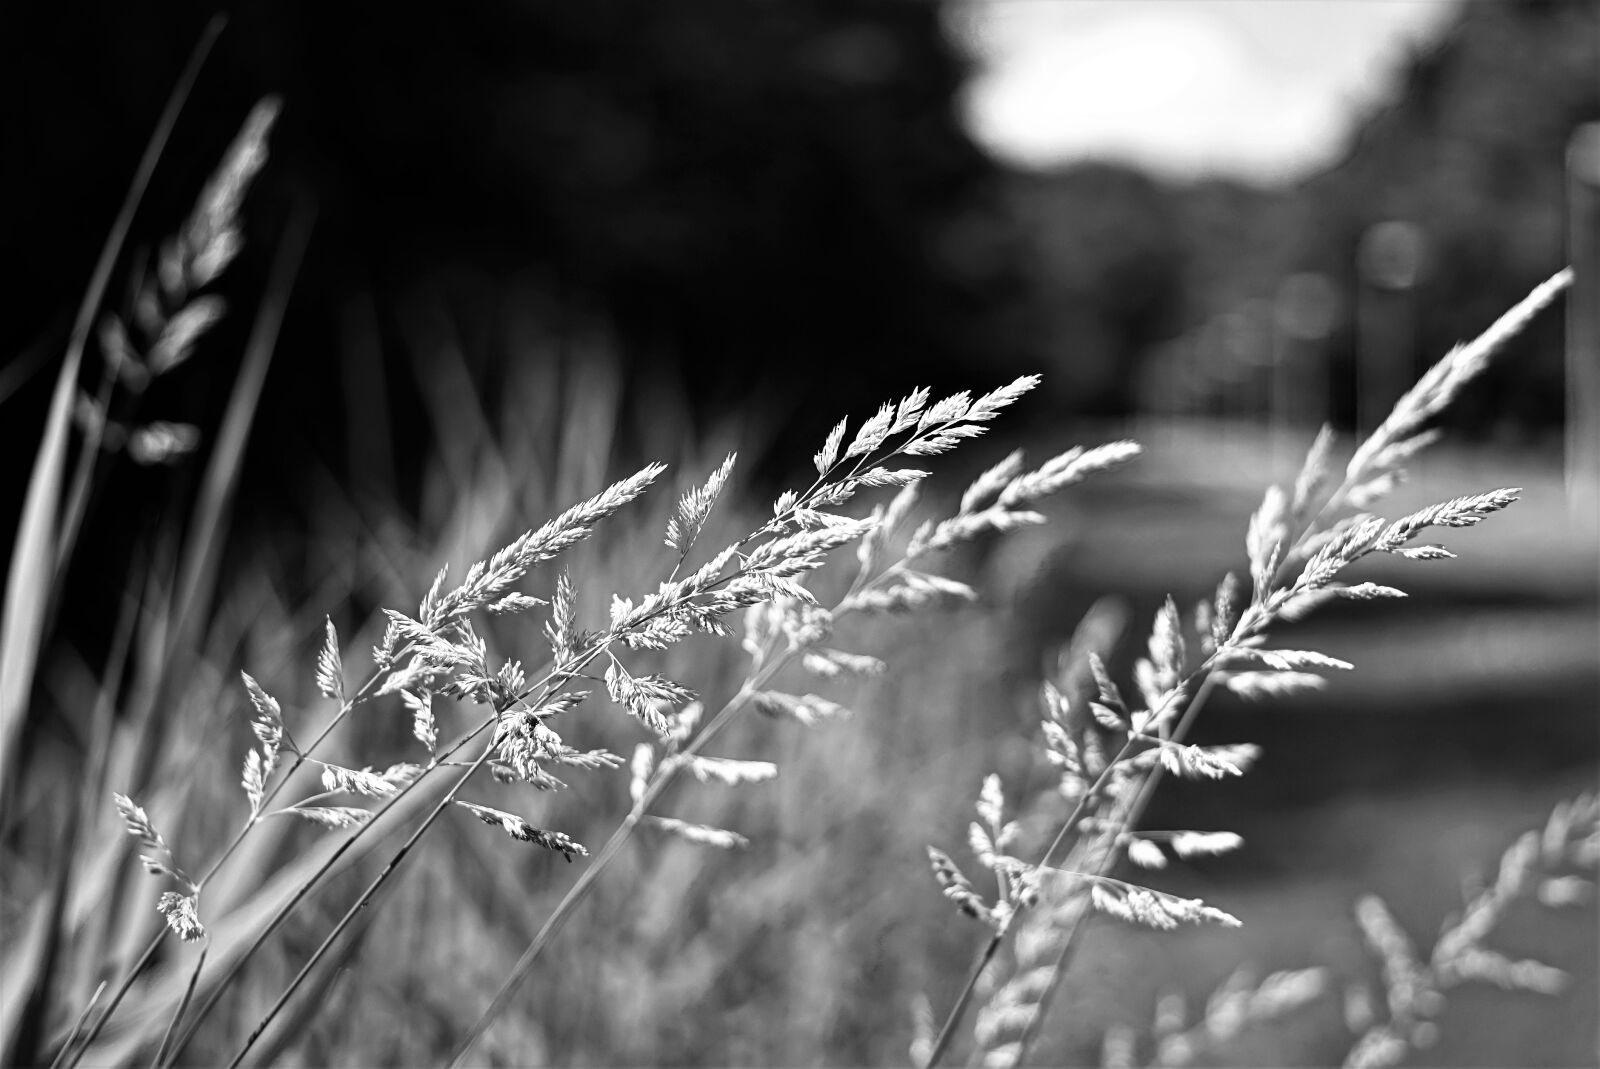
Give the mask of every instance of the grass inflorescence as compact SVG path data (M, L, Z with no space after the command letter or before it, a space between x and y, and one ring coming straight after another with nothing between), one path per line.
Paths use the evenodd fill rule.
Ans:
M469 425L423 499L441 502L427 531L329 499L323 596L309 608L277 599L269 564L216 579L215 537L151 550L129 588L102 677L74 685L93 710L82 792L30 779L19 804L67 830L7 975L35 994L5 1003L5 1048L59 1064L312 1061L659 1060L733 965L764 976L788 1012L785 1035L752 1040L742 1024L710 1044L709 1061L816 1060L832 1035L867 1030L829 1051L905 1051L899 1026L851 995L890 971L895 993L920 984L951 994L942 1016L920 1009L912 1058L933 1066L963 1047L986 1066L1022 1064L1035 1052L1091 916L1156 930L1249 925L1249 912L1147 883L1121 863L1154 873L1241 850L1242 837L1219 828L1142 826L1163 777L1226 781L1247 774L1260 753L1250 742L1193 743L1192 726L1214 692L1267 702L1313 690L1354 663L1274 637L1324 604L1403 598L1400 588L1351 576L1364 558L1435 562L1453 555L1428 532L1471 527L1516 504L1514 486L1461 494L1385 518L1372 513L1436 434L1428 424L1570 280L1563 272L1429 371L1341 465L1338 436L1324 428L1294 480L1269 488L1245 529L1244 567L1190 609L1166 597L1125 680L1092 613L1040 694L1035 763L1050 770L1045 799L974 774L1006 700L989 627L953 612L981 601L966 547L1047 523L1051 498L1138 459L1132 440L1069 449L1034 465L1014 450L948 493L933 475L939 457L975 442L1040 383L1037 376L939 398L919 388L820 434L811 476L757 508L732 450L681 454L609 479L609 441L527 479L540 451L502 445L531 418L603 427L616 393L536 381L507 403L502 429ZM42 644L90 492L113 446L138 463L178 463L201 446L193 427L135 420L135 400L155 377L179 372L224 310L208 289L243 246L240 211L280 108L268 99L253 112L188 219L132 275L125 304L103 313L104 278L85 302L104 359L98 394L67 395L42 444L6 596L0 774L13 759ZM1596 807L1584 794L1521 840L1426 953L1376 895L1354 908L1381 975L1381 996L1347 997L1351 1065L1388 1065L1434 1040L1445 997L1468 980L1551 993L1564 983L1552 966L1492 949L1487 941L1515 903L1572 904L1592 892ZM1104 1064L1187 1064L1215 1044L1328 997L1326 969L1237 972L1214 991L1200 1021L1163 1009L1148 1032L1118 1024L1103 1034ZM925 847L938 892L985 931L965 978L907 966L896 949L951 940L901 888L916 836L933 833L970 786L978 794L964 849ZM227 511L248 411L223 432L193 527L212 530ZM596 1003L611 1021L645 998L625 1041L584 1023ZM76 419L79 469L64 480L65 441ZM845 831L857 842L846 863L829 860ZM871 708L898 692L900 723ZM124 878L135 859L155 885ZM447 991L421 978L462 975Z

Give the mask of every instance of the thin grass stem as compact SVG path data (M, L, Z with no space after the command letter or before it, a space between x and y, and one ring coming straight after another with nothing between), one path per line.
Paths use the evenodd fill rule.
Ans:
M675 762L663 766L599 853L557 905L518 960L490 1003L461 1042L450 1064L454 1067L460 1066L491 1024L506 1008L544 949L586 897L593 885L631 837L635 828L651 806L676 778L684 763ZM695 755L732 721L734 712L782 666L782 660L756 673L682 752L683 757Z
M1067 967L1079 932L1085 927L1081 917L1068 931L1054 961L1046 987L1040 996L1037 1009L1025 1028L1021 1037L1017 1065L1025 1063L1034 1043ZM1146 777L1124 814L1116 823L1121 827L1134 827L1142 816L1165 772L1164 766L1157 764ZM1181 743L1214 689L1216 675L1208 674L1171 734L1171 742ZM1116 855L1111 852L1094 875L1102 878L1114 862Z
M1079 798L1039 862L1039 869L1050 869L1056 855L1103 793L1121 762L1131 755L1137 743L1147 737L1130 733L1117 755L1109 761L1091 786ZM981 968L969 975L940 1031L940 1038L922 1069L932 1069L939 1063L968 1005L981 974ZM1207 674L1170 740L1173 744L1179 742L1198 709L1208 695L1215 676ZM1010 917L991 939L989 946L982 959L984 963L991 959L1011 928ZM1187 677L1179 686L1186 686L1202 673L1207 673L1216 660L1214 654ZM1158 764L1151 772L1156 779L1165 770ZM1054 973L1051 979L1051 990L1056 982ZM1067 952L1065 946L1061 954L1063 960Z
M1010 927L1009 916L1004 925L993 933L971 969L954 1005L945 1020L929 1054L921 1069L932 1069L940 1062L947 1051L983 974L999 950Z
M457 793L477 771L487 763L495 748L492 739L477 760L463 772L358 899L354 902L274 1003L259 1021L229 1064L227 1069L236 1069L256 1042L325 955L352 922L368 905L376 893L423 836L454 801Z
M228 986L248 961L333 868L344 854L351 848L392 808L423 782L429 772L444 765L447 759L494 724L494 718L489 718L442 752L422 775L387 799L371 818L354 831L293 894L278 910L242 954L236 957L225 973L214 984L211 993L187 1027L173 1054L174 1058L180 1057L204 1020L215 1006Z
M293 762L262 799L261 812L241 826L227 846L195 883L197 894L237 850L251 830L262 820L269 805L282 791L315 750L368 695L369 691L388 673L384 669L373 672L352 697L342 703L340 710L303 750L296 750ZM141 954L119 983L107 1005L83 1039L80 1048L66 1065L66 1069L74 1069L84 1053L93 1043L139 975L144 971L170 930L163 926L150 940ZM201 1015L207 1012L216 999L214 995L202 1008ZM57 1056L58 1063L68 1048L64 1046ZM186 1033L184 1044L192 1033Z
M63 1058L74 1042L96 1006L100 997L105 991L108 986L108 981L102 980L76 1018L72 1028L50 1064L50 1069L58 1069Z
M529 975L540 954L587 895L596 880L632 834L637 824L683 766L682 761L662 766L641 797L601 851L560 902L513 967L511 973L459 1045L450 1065L458 1068L497 1017L505 1011L517 989ZM749 698L794 658L795 649L786 649L765 660L679 756L693 756L725 729L746 706ZM856 576L841 604L867 584L863 576ZM904 562L896 561L873 580L897 570ZM743 546L762 532L758 531L737 543ZM820 478L807 492L808 496L824 483ZM846 608L837 612L836 617L845 617L853 610ZM852 473L861 471L866 458L861 459Z
M1003 926L995 932L980 959L980 967L970 973L940 1031L938 1039L922 1069L934 1069L946 1051L956 1028L969 1004L984 967L994 956L1010 929L1012 917L1008 916ZM1088 790L1082 794L1043 856L1039 868L1048 868L1056 852L1072 833L1108 784L1118 763L1131 754L1138 736L1131 734L1114 760L1109 762Z
M152 1064L152 1069L164 1064L177 1029L187 1008L192 1000L209 947L202 945L195 967L191 972L189 980L182 997L172 1016Z
M230 1069L238 1064L339 936L394 872L399 864L454 799L461 788L493 755L496 748L492 739L481 755L471 763L379 874L340 920L258 1024L230 1065ZM391 799L373 818L362 825L296 894L244 954L238 959L225 980L231 978L277 925L309 892L342 853L376 823L383 813L469 741L498 722L502 711L497 711L459 742L433 760L425 772ZM608 650L618 636L609 634L571 661L555 666L538 682L524 690L507 708L524 702L536 689L543 688L541 700L546 699L579 674L593 660ZM215 994L191 1027L190 1035L215 1001Z
M11 784L12 743L19 733L34 672L38 646L60 586L55 563L57 548L74 540L87 491L76 477L70 493L72 505L65 514L57 513L73 400L84 349L116 262L155 169L203 65L227 20L219 14L206 25L163 109L108 235L76 316L52 399L46 427L29 481L10 566L3 620L0 628L0 783Z

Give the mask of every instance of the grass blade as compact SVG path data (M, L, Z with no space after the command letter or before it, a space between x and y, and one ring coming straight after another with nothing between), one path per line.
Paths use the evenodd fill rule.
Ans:
M165 106L105 242L76 317L53 393L45 429L34 463L9 566L4 607L0 612L0 781L6 794L0 797L0 813L8 813L16 779L12 772L26 717L41 643L59 576L55 566L60 505L74 396L85 345L135 214L200 69L226 22L220 15L207 24ZM26 1027L30 1022L37 1026L42 1015L37 1011L43 988L28 982L21 990L34 991L32 996L0 1003L0 1061L17 1065L37 1061L37 1030ZM37 945L39 967L53 958L55 933L48 931ZM81 502L83 495L75 490L72 498ZM75 526L69 515L66 526Z

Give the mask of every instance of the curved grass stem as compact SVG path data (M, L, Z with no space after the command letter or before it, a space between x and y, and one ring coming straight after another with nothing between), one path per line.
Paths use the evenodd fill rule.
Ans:
M227 988L262 945L288 918L349 850L392 808L399 803L426 778L427 771L410 784L390 796L374 815L337 847L332 853L275 913L242 953L236 956L226 972L213 983L211 993L185 1029L179 1042L173 1046L171 1053L173 1059L180 1057L204 1020L215 1006ZM442 767L446 760L495 723L492 717L460 738L437 757L430 768Z
M545 948L587 896L595 883L631 838L635 829L651 807L676 779L685 763L677 760L659 767L656 775L598 854L558 904L513 967L512 971L459 1045L450 1064L459 1068L493 1022L507 1007ZM697 753L731 723L738 711L746 706L748 701L788 660L780 656L753 675L682 752L678 757L687 758Z
M256 1027L231 1064L237 1065L340 935L390 877L415 844L454 800L460 789L496 752L493 738L482 753L465 770L381 872L345 914ZM236 961L189 1028L182 1043L173 1049L174 1058L181 1052L232 977L318 883L344 853L429 773L447 764L450 757L500 720L498 711L433 759L422 775L392 796L373 818L362 825L299 889ZM524 704L527 697L542 688L541 700L548 697L608 649L617 636L607 635L570 661L553 666L540 680L516 696L507 706Z
M939 1064L950 1045L975 991L983 973L998 952L1010 927L1010 917L1006 924L994 932L972 967L954 1005L947 1016L928 1056L921 1069L932 1069Z
M1037 1008L1024 1029L1020 1042L1017 1064L1024 1064L1040 1030L1077 942L1077 935L1084 927L1081 914L1079 919L1068 931L1052 965L1049 980L1039 999ZM1165 772L1164 766L1157 764L1143 782L1138 792L1116 822L1118 827L1129 828L1136 826L1153 796ZM1180 744L1214 689L1216 675L1208 674L1173 731L1171 740ZM1115 852L1109 852L1095 875L1103 877L1115 860Z
M512 971L457 1048L450 1065L459 1068L493 1022L507 1008L516 991L531 972L541 953L585 898L602 873L633 834L637 824L684 767L682 759L694 756L725 729L748 705L749 698L764 687L800 651L793 647L763 656L759 666L743 683L738 691L672 763L658 767L657 774L592 863L569 890L514 965ZM866 584L865 575L858 575L839 604L843 605ZM902 566L903 560L885 568L885 575ZM853 610L846 608L836 611L835 619L845 616ZM756 536L750 535L740 545ZM861 468L860 460L853 472Z
M352 696L342 703L339 711L308 745L295 751L294 759L287 770L263 797L261 812L240 827L230 842L196 882L197 895L234 854L247 836L264 817L266 808L277 797L314 752L343 721L369 694L387 672L381 670L374 672ZM66 1063L67 1069L74 1069L84 1053L93 1043L137 978L148 965L168 934L168 930L164 925L150 940L136 961L125 973L103 1011L84 1035L78 1049ZM57 1069L70 1047L70 1043L63 1045L50 1069ZM215 1001L216 993L204 1005L201 1012L202 1017ZM176 1049L180 1051L190 1035L190 1030Z
M453 803L458 792L476 772L486 764L495 751L492 739L482 753L460 776L409 837L384 868L350 907L270 1008L259 1021L229 1064L228 1069L237 1067L290 999L357 916L367 907L377 892L444 811Z

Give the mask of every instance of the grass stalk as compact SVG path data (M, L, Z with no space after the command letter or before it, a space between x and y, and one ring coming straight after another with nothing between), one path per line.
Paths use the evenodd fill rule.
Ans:
M47 422L29 482L11 558L3 618L0 622L0 784L14 785L11 769L35 671L38 649L60 581L57 550L74 542L88 494L88 485L98 450L84 445L64 515L58 513L74 396L85 346L134 217L200 71L227 19L215 16L202 33L161 113L108 235L75 318L50 405ZM0 812L10 807L6 799L0 798Z
M456 1050L451 1065L459 1067L496 1018L508 1007L515 992L530 974L540 954L592 888L601 873L632 834L642 817L684 766L750 705L750 699L810 645L792 642L781 648L773 635L757 659L757 666L735 694L682 752L674 753L659 765L630 812L609 839L601 854L566 894L514 966L511 973ZM987 490L970 489L957 516L936 528L931 522L913 536L903 555L885 566L875 567L876 550L862 548L859 569L838 603L825 614L832 622L873 605L870 595L874 587L882 588L911 575L909 564L920 555L970 537L990 524L1003 525L1003 521L992 517L980 522L973 511L979 503L1001 493L1001 487L1016 482L1016 501L1029 501L1077 480L1060 474L1054 483L1040 479L1024 490L1025 479L1019 478L1020 454L1014 454L1003 464L987 473ZM874 514L880 523L868 538L887 538L915 497L914 482L883 511ZM823 474L797 500L802 503L825 491L829 479ZM867 466L869 457L862 455L850 469L848 478L857 477ZM774 527L771 523L735 544L741 546ZM963 520L968 525L965 533L957 533ZM1116 463L1108 451L1106 465ZM1079 476L1094 468L1090 463ZM682 559L671 574L677 575Z
M460 776L393 856L385 867L349 908L288 985L258 1022L228 1065L228 1069L237 1069L250 1050L294 994L357 916L366 909L373 897L443 812L453 803L457 794L472 776L484 766L495 751L492 741L482 753Z
M236 1067L321 958L327 953L340 934L367 905L426 831L433 826L471 776L481 769L496 750L492 742L449 790L337 924L260 1021L228 1068ZM524 956L530 964L544 944L583 897L598 875L625 843L638 819L643 815L643 806L637 806L582 875ZM537 686L545 687L539 702L546 700L608 649L616 636L608 635L572 661L550 670ZM734 703L730 702L687 752L694 752L725 726ZM501 714L497 713L468 736L468 740L496 723ZM662 777L655 792L647 797L652 801L667 785L675 773ZM507 999L521 977L516 975L501 991ZM351 842L376 821L376 817L351 836ZM285 915L303 896L298 895L285 908ZM260 944L259 939L241 959L240 963ZM534 688L517 698L521 702ZM320 873L302 889L320 878Z
M1194 748L1177 752L1218 681L1218 671L1244 660L1284 672L1286 685L1303 685L1292 677L1296 667L1351 667L1325 655L1304 651L1260 651L1261 639L1278 620L1305 612L1317 599L1341 593L1360 598L1403 596L1401 592L1369 583L1346 589L1333 581L1344 567L1373 552L1428 559L1451 556L1443 547L1410 545L1428 527L1466 527L1516 501L1517 489L1506 489L1452 499L1392 521L1361 515L1333 524L1332 517L1347 506L1361 507L1387 493L1403 474L1400 464L1437 437L1425 427L1487 364L1490 357L1571 283L1571 271L1562 271L1535 289L1472 342L1455 348L1421 377L1378 428L1356 448L1335 490L1321 494L1331 465L1332 431L1322 429L1290 493L1272 486L1251 522L1247 540L1253 589L1248 603L1234 620L1220 587L1214 613L1228 624L1196 625L1210 651L1196 668L1183 674L1182 622L1171 599L1157 619L1140 686L1150 707L1140 714L1130 713L1097 662L1093 664L1103 705L1093 705L1095 721L1126 733L1122 747L1087 788L1032 872L1034 879L1055 870L1051 863L1119 769L1140 777L1132 794L1117 789L1093 841L1099 856L1092 873L1064 873L1098 887L1117 858L1123 837L1137 827L1168 766L1186 768ZM1058 942L1042 994L1025 996L1020 1039L1005 1045L1002 1062L1015 1065L1028 1058L1087 913L1080 908L1054 936ZM1032 905L1020 891L1002 886L999 903L1010 910L987 915L1000 918L990 945L996 948L1012 927L1018 909ZM985 910L959 872L953 876L936 866L936 875L964 909ZM1168 898L1181 913L1158 917L1166 924L1206 918L1237 924L1236 917ZM1160 758L1142 770L1121 768L1141 740L1163 747ZM976 976L964 988L927 1065L934 1065L946 1049L956 1014L968 1003ZM1122 898L1120 908L1135 920L1139 909L1162 913L1161 898L1149 890L1128 885L1125 890L1143 895L1137 907ZM1064 759L1076 762L1070 737L1061 735ZM1175 705L1199 683L1174 724ZM1010 1019L1017 1021L1016 1006L1006 1006ZM1068 765L1081 784L1081 767ZM998 780L992 804L998 807Z
M56 1069L65 1053L70 1050L98 1004L99 999L108 986L108 981L101 981L97 986L74 1021L73 1026L58 1050L56 1057L52 1062L50 1069Z
M443 765L452 756L493 724L491 718L465 734L444 750L424 774L386 799L369 820L353 831L295 891L221 976L211 983L211 993L189 1023L172 1053L174 1059L180 1057L231 982L236 978L250 959L292 914L302 901L312 893L346 853L413 790L421 785L428 773ZM284 776L280 787L290 779ZM260 820L271 814L263 813Z
M13 771L30 702L40 648L62 590L65 564L80 526L100 445L93 439L82 444L63 512L61 485L65 469L73 403L85 346L135 215L199 73L226 21L218 15L204 29L161 113L105 241L71 329L29 481L10 560L4 604L0 609L0 828L8 824L18 780ZM43 1002L52 984L58 929L54 927L35 946L38 957L28 965L33 978L25 990L0 1000L0 1061L23 1063L35 1060L42 1027L27 1024L43 1020ZM54 893L65 895L67 864Z
M685 765L676 763L666 767L654 778L594 859L589 863L540 928L488 1005L460 1042L450 1063L452 1067L460 1067L493 1022L509 1006L517 991L530 974L539 956L586 897L601 875L630 839L638 824L656 801L676 779ZM732 721L735 711L782 666L776 663L756 678L748 681L681 753L686 757L695 755Z
M346 928L367 905L417 843L455 799L460 789L497 752L493 739L480 756L462 774L340 920L261 1019L230 1065L230 1069L239 1063ZM373 818L363 823L313 877L302 886L234 966L229 975L233 975L331 867L337 858L408 792L468 742L497 723L505 710L499 710L431 763L417 779L390 798ZM550 669L541 679L505 706L524 705L535 690L542 690L536 705L549 699L609 648L618 637L614 632L603 637L573 659ZM190 1027L190 1036L215 1000L215 995Z
M1010 927L1009 923L992 934L974 962L952 1008L947 1015L921 1069L932 1069L940 1063L946 1053L963 1018L984 972L994 959L1003 944Z
M152 1069L156 1069L165 1064L176 1032L186 1010L192 1000L209 947L203 945L198 953L196 965L191 973L183 995L174 1011L152 1063Z
M261 811L241 826L221 852L195 882L201 891L236 852L250 832L264 819L271 804L321 745L359 704L365 701L386 673L380 670L373 672L354 694L341 703L341 708L306 746L296 749L289 767L268 790L263 799ZM98 1036L138 977L148 965L170 931L164 925L149 941L133 965L127 969L103 1011L83 1038L81 1045L66 1064L67 1069L73 1069ZM252 949L278 926L298 901L298 897L273 920ZM200 1018L208 1012L226 985L226 977L202 1008ZM58 1066L71 1047L70 1040L60 1048L52 1067ZM322 875L321 871L302 889L306 894ZM179 1054L192 1034L191 1030L175 1050ZM339 858L340 850L328 862L328 869Z
M1043 1023L1047 1017L1084 925L1084 914L1079 919L1064 935L1063 942L1052 965L1049 980L1040 996L1038 1009L1023 1030L1017 1064L1026 1064ZM1119 824L1128 828L1136 827L1167 770L1158 764L1142 784ZM1172 742L1181 743L1214 689L1216 675L1207 675L1172 734ZM1103 878L1114 865L1116 855L1112 851L1094 874Z

